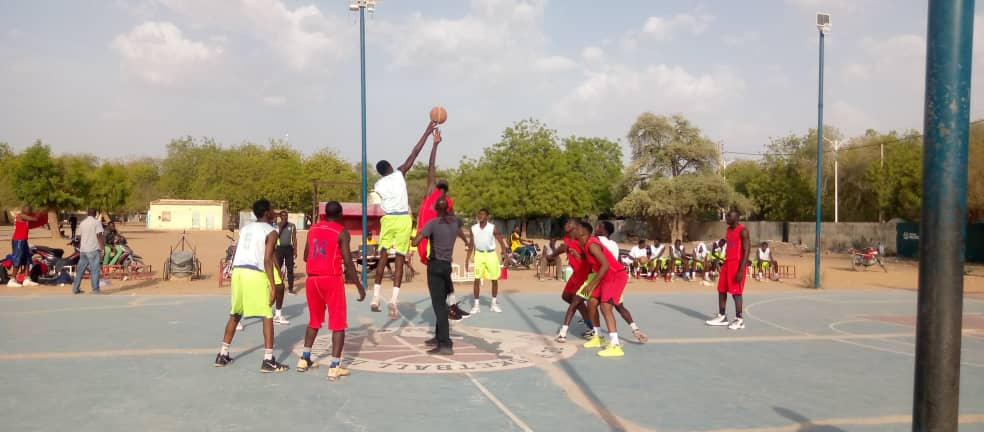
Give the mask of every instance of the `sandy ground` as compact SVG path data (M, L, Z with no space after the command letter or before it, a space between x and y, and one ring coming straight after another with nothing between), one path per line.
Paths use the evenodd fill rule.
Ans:
M162 266L172 247L178 247L182 232L148 231L143 226L127 225L121 229L135 251L144 258L144 262L153 266L154 274L151 279L126 281L114 280L104 291L110 294L217 294L228 292L228 283L220 287L217 274L220 261L230 243L227 237L231 232L188 232L186 239L196 250L203 267L203 278L199 280L177 279L162 281L161 275ZM823 288L834 290L893 289L915 290L917 286L918 261L887 259L887 273L875 266L864 272L852 271L849 255L827 254L822 257L821 278ZM781 265L795 265L796 277L777 282L749 280L747 290L752 291L803 289L812 288L813 254L779 246L774 247L774 255ZM560 292L564 282L550 280L538 281L533 270L512 270L501 284L504 292ZM684 291L708 291L714 287L681 280L672 282L636 280L632 279L627 290L639 292ZM984 266L968 266L964 281L966 294L984 295ZM46 286L31 288L9 288L1 286L0 295L49 294L69 294L70 287ZM412 282L402 284L405 291L426 291L425 267L414 257L413 267L419 272ZM51 239L47 230L32 230L31 244L68 248L65 240ZM10 227L1 227L0 240L4 246L9 245ZM298 285L302 285L304 264L300 261L297 265ZM462 262L466 256L463 247L456 248L456 261ZM470 283L457 284L462 291L470 291ZM300 231L297 238L303 244L307 231ZM391 282L387 279L383 284L387 296ZM362 239L353 236L353 250Z

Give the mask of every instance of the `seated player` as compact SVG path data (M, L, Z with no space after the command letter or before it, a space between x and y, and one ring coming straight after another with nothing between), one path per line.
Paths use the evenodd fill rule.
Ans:
M715 275L720 272L726 256L726 243L725 239L720 239L719 241L713 242L712 241L709 259L708 271Z
M557 238L552 238L546 243L542 249L537 268L538 272L537 276L539 281L540 280L548 279L557 280L559 258L553 256L553 254L556 249Z
M677 239L674 243L670 250L670 254L672 258L671 269L666 275L666 279L669 280L676 276L677 272L681 271L684 279L689 281L689 263L687 258L685 248L680 239Z
M653 270L649 277L653 278L659 274L667 275L669 272L668 265L669 257L669 253L666 249L666 245L662 244L659 239L655 239L653 245L649 247L651 252L650 255L651 267Z
M762 242L760 246L756 251L755 257L752 261L752 265L756 272L756 279L760 281L765 277L773 278L773 274L777 271L777 263L773 256L770 248L768 242Z
M646 240L642 239L638 241L638 245L631 248L629 252L629 257L633 260L632 269L632 274L638 278L641 277L649 277L653 271L653 264L651 255L652 251L647 245Z
M695 272L700 271L703 275L703 280L708 281L709 279L707 270L708 263L707 263L709 252L708 254L708 249L705 243L701 241L697 244L693 250L693 253L691 257L691 268L690 277L692 281L695 277Z

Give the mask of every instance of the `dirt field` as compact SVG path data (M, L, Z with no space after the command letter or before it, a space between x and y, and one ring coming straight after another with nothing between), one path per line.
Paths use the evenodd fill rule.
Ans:
M231 232L189 232L186 239L196 248L203 267L203 279L192 281L184 279L161 280L161 270L170 251L181 239L181 232L151 232L140 226L129 225L121 227L131 246L155 271L154 277L147 280L113 281L104 291L110 294L214 294L228 292L228 285L220 286L217 278L219 262L230 242L226 237ZM888 259L886 273L874 266L865 272L852 271L849 256L828 254L822 257L821 281L824 288L835 290L886 289L916 290L919 264L915 261ZM773 254L781 265L795 265L797 277L777 282L761 282L749 280L749 291L803 289L812 288L813 254L776 244ZM505 292L559 292L562 286L560 281L538 281L533 270L515 270L509 272L507 281L501 282ZM632 279L628 290L640 292L678 291L704 291L714 289L701 283L678 280L670 283ZM969 266L965 279L965 293L984 296L984 266ZM44 286L33 288L8 288L4 285L0 290L0 295L70 294L70 287ZM404 290L422 292L426 290L425 267L414 257L414 266L420 273L411 282L402 284ZM32 230L31 244L68 248L63 240L52 240L47 230ZM10 227L2 227L0 231L0 250L6 250L9 244ZM298 285L303 283L303 261L297 264ZM464 250L460 246L456 251L456 260L464 261ZM299 242L303 242L307 232L298 232ZM391 282L384 281L384 292L388 292ZM353 250L361 239L353 236ZM470 288L470 284L458 284L463 291ZM621 245L626 248L632 245Z

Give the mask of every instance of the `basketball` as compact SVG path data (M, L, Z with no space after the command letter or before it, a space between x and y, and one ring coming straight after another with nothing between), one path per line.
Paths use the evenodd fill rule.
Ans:
M432 122L439 124L443 124L447 119L447 112L444 107L440 106L434 106L430 112L430 118Z

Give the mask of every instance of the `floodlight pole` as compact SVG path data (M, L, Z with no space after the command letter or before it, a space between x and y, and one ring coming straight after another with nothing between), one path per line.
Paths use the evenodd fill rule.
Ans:
M373 9L376 2L369 0L353 0L349 7L350 11L359 10L360 31L361 101L361 124L362 128L361 165L362 170L361 193L362 221L361 250L361 280L364 287L368 287L368 279L366 255L368 249L366 235L368 231L368 221L367 217L368 207L367 162L366 90L365 21L365 11L371 1Z
M822 183L822 164L823 142L823 88L824 66L824 46L825 34L829 29L823 26L818 26L819 32L819 77L818 102L817 153L816 190L816 210L815 239L815 257L814 288L819 290L820 284L821 238Z
M974 0L929 0L925 89L923 170L918 306L916 334L912 431L958 431L961 340L963 297L963 272L966 224L970 96L972 68L974 11Z

